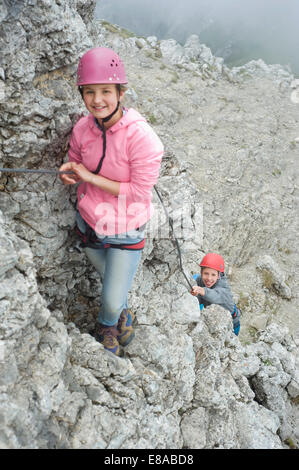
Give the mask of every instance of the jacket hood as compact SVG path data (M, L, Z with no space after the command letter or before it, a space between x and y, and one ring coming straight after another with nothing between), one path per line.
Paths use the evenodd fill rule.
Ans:
M227 277L225 273L220 273L220 277L212 287L212 288L219 287L224 288L228 287Z

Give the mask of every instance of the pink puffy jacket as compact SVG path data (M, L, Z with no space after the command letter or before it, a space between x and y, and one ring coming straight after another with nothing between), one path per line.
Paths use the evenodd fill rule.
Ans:
M151 218L153 207L151 202L153 185L157 182L163 151L163 146L157 135L143 117L135 110L130 107L119 121L106 131L106 154L99 174L109 179L120 182L120 192L118 197L110 194L89 183L80 183L77 192L79 212L85 221L99 234L110 235L126 233L143 225ZM103 140L101 131L98 127L92 114L80 119L74 127L70 140L69 161L81 163L90 171L95 171L102 155Z

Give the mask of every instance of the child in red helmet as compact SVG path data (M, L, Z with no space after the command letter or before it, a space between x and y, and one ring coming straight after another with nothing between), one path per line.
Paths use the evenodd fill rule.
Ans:
M201 270L201 274L197 274L192 277L197 281L197 285L192 287L191 294L198 297L199 304L201 309L212 304L217 304L230 311L232 316L234 333L238 336L240 329L240 311L234 302L226 276L224 273L224 262L223 257L215 253L208 253L202 260L200 264Z

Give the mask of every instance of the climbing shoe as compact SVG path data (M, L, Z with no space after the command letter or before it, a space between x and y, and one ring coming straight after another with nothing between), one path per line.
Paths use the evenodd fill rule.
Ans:
M232 314L233 324L234 333L238 336L240 329L240 310L235 304L234 309L234 310Z
M97 324L96 329L95 336L98 342L99 342L104 345L104 348L117 356L119 356L120 350L119 343L117 338L118 334L119 333L117 328L116 325L110 326L106 326L101 324Z
M135 314L129 309L123 309L120 316L117 327L118 329L118 338L119 344L123 346L127 346L133 339L135 335L133 328L133 323L135 319Z

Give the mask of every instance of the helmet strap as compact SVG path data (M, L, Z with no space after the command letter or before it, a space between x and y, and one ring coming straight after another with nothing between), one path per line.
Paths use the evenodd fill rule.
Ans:
M119 109L120 105L120 85L118 84L116 85L119 96L119 99L117 105L115 109L110 115L105 118L102 119L102 122L105 123L109 121L116 113Z
M109 121L116 113L119 109L120 105L120 101L119 100L115 109L111 114L101 120L103 121L101 122L105 123Z

